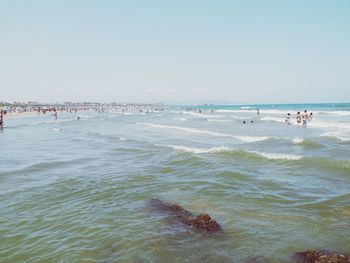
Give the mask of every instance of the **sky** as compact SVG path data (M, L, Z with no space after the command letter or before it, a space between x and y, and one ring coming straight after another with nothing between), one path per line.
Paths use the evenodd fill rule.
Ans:
M269 103L350 102L350 0L292 0L288 1L252 0L178 0L174 1L148 0L102 0L51 1L45 0L0 0L0 101L29 101L52 102L72 101L127 102L158 102L178 104L185 103L230 103L234 104Z

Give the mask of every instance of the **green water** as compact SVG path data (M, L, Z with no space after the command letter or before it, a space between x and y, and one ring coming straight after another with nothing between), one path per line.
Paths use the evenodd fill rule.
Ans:
M329 249L345 253L350 251L350 144L348 127L350 116L345 114L319 113L309 127L287 126L283 123L284 112L261 111L259 118L254 111L217 109L213 113L209 110L199 114L180 112L173 110L143 114L134 112L130 114L110 113L83 113L77 121L76 116L61 114L56 122L49 116L36 116L7 119L7 127L0 135L1 158L0 163L0 262L248 262L253 259L259 262L294 262L292 257L295 252L307 249ZM212 236L197 232L181 224L172 222L166 214L152 210L147 204L152 197L178 204L195 213L205 212L218 221L224 230L223 234ZM242 125L243 119L255 122Z

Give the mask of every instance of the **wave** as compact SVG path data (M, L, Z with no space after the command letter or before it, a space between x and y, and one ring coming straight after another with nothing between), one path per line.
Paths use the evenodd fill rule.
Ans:
M328 121L314 120L308 124L309 127L324 128L333 128L350 130L350 123L348 122L340 122Z
M224 146L218 147L206 148L202 148L190 147L179 145L165 145L155 144L155 146L162 147L172 148L172 149L181 151L193 153L198 154L215 152L230 151L231 149Z
M253 117L248 116L244 117L240 116L233 115L229 116L229 117L236 120L242 120L253 119Z
M330 196L324 197L320 200L318 200L314 202L309 202L305 204L300 205L300 207L302 207L310 209L316 208L317 209L321 206L328 206L333 209L336 207L338 207L342 210L339 210L345 212L346 215L350 215L348 213L343 210L345 205L348 204L348 200L350 199L350 193L340 193L342 194L337 194L333 196Z
M238 110L226 110L224 109L220 110L216 110L216 112L229 113L252 113L256 114L256 108L248 109L244 109L242 108ZM285 115L288 113L292 113L294 111L280 110L266 110L260 109L259 111L260 115L265 114Z
M35 173L48 170L55 168L62 167L64 168L68 165L74 165L78 163L81 163L86 162L90 160L89 158L77 158L79 159L75 159L63 161L61 161L41 162L29 165L25 167L15 170L6 171L2 171L0 172L0 176L17 175L27 175L31 173Z
M327 169L332 172L337 171L345 172L348 176L350 172L350 160L337 160L331 159L327 157L306 157L301 160L300 159L300 164L301 164L307 167L316 167L324 169Z
M322 115L330 115L345 116L350 116L350 111L317 111L314 113Z
M265 116L267 117L263 117L259 120L266 121L271 121L276 122L283 123L286 121L282 118L275 117L269 116Z
M39 126L44 125L56 124L68 122L74 121L77 119L62 119L60 120L54 120L40 121L28 123L24 123L12 125L8 125L5 127L9 128L14 129L25 127Z
M113 141L123 141L127 140L127 139L119 137L119 136L111 134L110 135L106 134L104 134L96 132L89 132L86 134L93 136L95 138L102 138L107 139Z
M230 120L218 119L207 119L208 122L221 122L228 123L226 122L231 122L234 120Z
M313 148L323 147L323 145L312 140L307 138L301 138L297 137L292 140L293 144L302 146L306 147Z
M275 153L270 153L255 151L247 151L247 152L253 153L257 155L261 156L267 159L274 160L299 160L303 158L304 158L304 156L291 154Z
M220 109L222 110L218 109L220 110L216 110L216 112L223 113L251 113L254 111L252 110L244 109L236 110L232 110Z
M207 121L212 122L233 122L239 120L239 121L244 120L250 120L254 118L252 117L245 117L232 115L230 116L221 116L224 118L230 118L228 119L207 119Z
M178 130L184 132L198 134L202 134L214 136L219 137L225 137L232 138L245 142L249 143L263 141L270 139L271 139L271 137L265 136L244 136L225 134L211 131L192 128L187 127L175 126L162 125L147 123L143 123L144 125L156 128L165 129Z
M295 138L291 141L295 144L301 144L306 140L303 138Z
M52 128L53 131L59 132L63 132L65 130L58 128Z
M218 115L212 114L210 115L202 113L190 112L185 111L184 113L183 111L183 114L192 115L197 117L206 118L220 118L224 117L222 115Z
M343 142L350 142L350 134L348 134L340 132L327 132L322 134L319 136L333 138L337 140L339 140Z
M327 157L308 157L300 155L283 153L272 153L256 151L252 151L240 149L229 148L225 146L206 148L191 147L180 145L165 145L155 144L155 146L160 147L165 147L173 149L179 151L197 154L216 154L231 158L239 158L249 160L267 160L284 161L293 162L297 165L307 168L312 168L316 167L334 172L336 171L344 173L349 174L350 170L350 160L337 160L331 159Z
M304 156L295 155L291 154L273 153L269 153L256 151L249 151L237 149L230 148L223 146L208 148L203 148L191 147L180 145L165 145L155 144L155 146L162 147L166 147L181 151L193 153L197 154L212 153L229 153L242 156L246 155L251 155L251 157L255 157L257 156L272 160L298 160L304 158Z

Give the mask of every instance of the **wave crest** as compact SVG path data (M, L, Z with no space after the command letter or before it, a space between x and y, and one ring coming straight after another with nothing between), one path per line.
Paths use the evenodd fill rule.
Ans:
M201 134L209 135L219 137L226 137L235 139L239 140L243 142L250 143L268 140L269 139L271 139L271 137L265 136L247 136L233 135L220 133L211 131L193 128L188 127L176 126L162 125L147 123L143 123L144 125L155 128L166 129L176 130L188 133Z
M171 148L175 150L193 153L197 154L212 153L226 153L243 156L244 155L254 157L258 156L266 159L275 160L298 160L304 158L304 156L295 155L291 154L275 153L270 153L255 151L249 151L237 149L229 148L225 146L214 147L210 148L203 148L191 147L180 145L163 145L157 144L154 146Z

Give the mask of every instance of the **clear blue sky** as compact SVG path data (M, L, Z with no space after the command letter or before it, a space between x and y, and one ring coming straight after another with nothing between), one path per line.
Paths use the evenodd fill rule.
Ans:
M193 102L269 103L310 102L350 102L350 0L310 0L270 1L198 0L154 1L150 0L98 1L70 1L0 0L0 101L26 100L43 101L121 101L182 103Z

